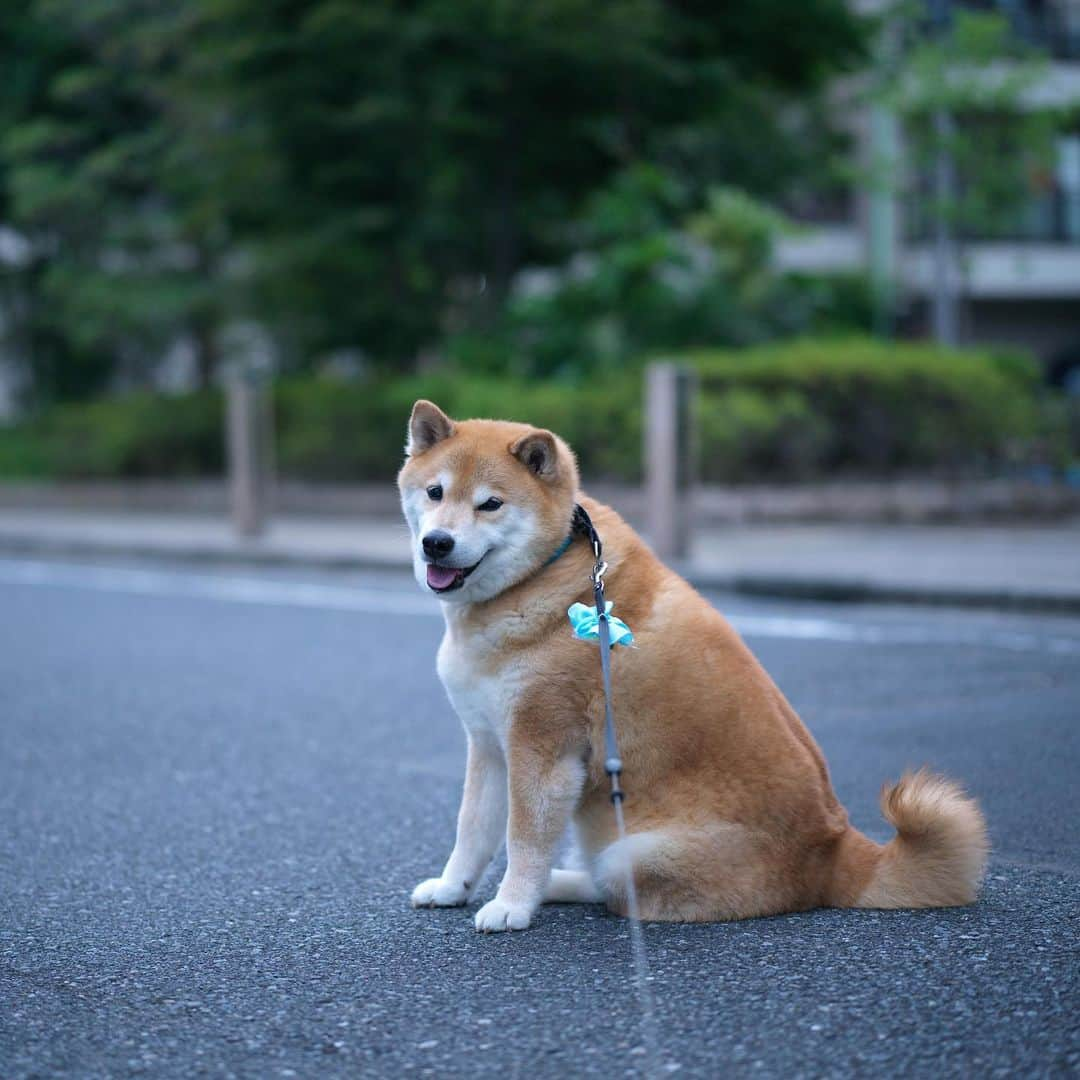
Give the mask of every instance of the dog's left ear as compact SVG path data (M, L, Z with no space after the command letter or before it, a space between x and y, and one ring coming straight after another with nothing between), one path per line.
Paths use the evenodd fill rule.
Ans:
M558 450L554 434L545 430L537 430L523 436L510 446L510 453L520 460L532 472L545 481L554 480L558 473Z

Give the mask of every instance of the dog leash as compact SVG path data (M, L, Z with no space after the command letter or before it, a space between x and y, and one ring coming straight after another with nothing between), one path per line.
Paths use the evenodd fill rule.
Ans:
M591 545L594 559L591 577L595 610L595 628L599 645L605 708L605 769L611 784L611 800L614 810L618 835L625 842L626 832L623 805L625 794L621 784L622 764L613 717L611 670L612 626L604 589L604 575L609 567L603 558L602 541L587 511L579 504L575 504L570 537L577 533L585 536ZM654 999L651 990L647 955L641 925L639 905L631 867L628 862L626 872L627 908L638 1001L641 1011L644 1060L646 1075L659 1076ZM629 630L621 620L615 619L620 641L633 640Z
M621 785L622 764L613 717L611 675L611 630L604 589L604 575L609 566L603 559L602 541L587 511L579 504L575 504L572 526L572 532L585 536L593 549L594 565L591 574L599 644L605 707L605 770L611 785L611 800L618 808L626 797Z

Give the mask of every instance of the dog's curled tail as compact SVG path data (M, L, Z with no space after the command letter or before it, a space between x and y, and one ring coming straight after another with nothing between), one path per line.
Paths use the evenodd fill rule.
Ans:
M883 787L880 804L885 818L897 829L897 835L882 848L860 837L858 846L847 846L841 857L847 864L842 875L849 882L861 878L857 891L848 891L840 906L867 908L911 908L960 906L974 901L985 870L989 847L985 820L976 802L951 780L922 770L904 775L895 785Z

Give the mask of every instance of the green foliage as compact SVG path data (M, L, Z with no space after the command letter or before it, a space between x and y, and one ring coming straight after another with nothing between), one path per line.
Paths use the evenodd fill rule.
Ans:
M117 374L143 384L167 345L183 336L193 345L204 383L217 365L217 335L227 304L228 282L220 267L227 243L207 119L193 90L183 95L182 48L188 18L163 0L103 0L86 4L63 0L19 0L0 20L0 66L16 56L20 78L0 90L0 192L0 218L19 231L27 249L23 261L5 269L3 319L10 352L21 361L33 402L89 396L106 388Z
M496 316L519 267L565 258L576 238L565 226L617 170L650 160L672 165L698 190L719 174L773 195L799 175L804 158L790 153L791 135L778 118L783 109L789 125L808 112L828 74L857 58L861 47L860 25L841 0L807 0L778 47L774 30L785 6L773 0L755 6L670 5L658 0L540 0L395 3L385 0L349 5L330 0L288 6L256 0L205 0L204 51L222 69L227 86L241 89L237 122L258 131L268 166L261 213L251 214L243 231L257 254L254 284L265 310L297 354L358 344L373 356L399 363L452 330L484 328ZM751 140L744 126L750 113L757 119Z
M961 236L1006 236L1023 226L1022 215L1033 192L1048 182L1053 160L1053 139L1062 122L1053 109L1025 106L1024 98L1045 74L1045 61L1012 33L1005 13L956 9L950 31L929 36L922 25L923 7L900 3L897 32L905 47L880 72L875 94L903 119L906 153L912 165L905 172L915 186L909 193L914 228L925 228L930 220L940 217L950 223ZM948 155L956 174L955 190L944 203L921 188L940 154ZM935 124L935 114L945 112L953 119L943 130Z
M691 353L681 358L701 373L698 407L702 478L707 482L794 481L836 472L881 476L899 471L935 469L980 470L1037 457L1060 464L1066 460L1064 421L1048 423L1034 366L1018 356L850 340L809 340L742 351ZM586 477L641 480L641 383L638 377L600 379L576 386L556 381L530 381L443 372L403 377L380 375L368 383L306 378L284 381L275 388L279 472L292 480L390 483L400 464L406 419L414 399L427 396L456 417L494 417L527 421L559 432L574 446ZM0 476L102 477L218 475L222 468L222 404L215 394L168 398L135 395L86 405L55 407L33 423L0 432Z
M874 303L871 278L864 273L830 273L821 275L792 274L791 279L796 288L805 290L811 298L813 313L809 328L810 336L869 334L875 330Z
M572 226L583 248L561 268L529 271L519 276L502 319L488 335L462 334L451 342L451 356L466 369L479 372L509 371L518 376L584 381L599 372L625 372L642 355L655 349L676 350L705 344L741 346L829 326L854 314L845 310L853 301L850 283L777 274L772 261L778 235L791 227L779 213L734 188L709 188L700 204L670 174L651 166L638 166L621 172L589 201L584 214ZM844 322L847 332L868 322L869 314Z
M721 188L708 191L704 210L691 216L686 225L686 231L716 254L723 270L737 280L749 281L751 289L756 280L767 273L777 237L791 226L780 214L737 189Z
M500 312L512 278L522 266L560 263L581 240L568 226L617 173L651 161L676 174L696 199L718 178L774 198L813 175L817 149L833 136L819 114L824 84L862 55L863 22L838 0L765 0L753 5L668 4L662 0L483 0L343 3L339 0L11 0L0 16L0 217L28 241L28 257L0 283L10 349L25 360L29 388L38 402L93 395L115 380L144 385L165 344L181 338L191 345L206 383L219 365L222 329L236 319L251 319L270 329L289 369L309 369L325 351L362 350L376 366L400 370L451 332L487 330Z
M0 428L0 477L7 479L30 478L88 479L220 475L224 468L222 403L219 395L207 392L171 397L141 393L80 404L64 404L53 407L35 419L17 427Z
M704 434L703 476L716 480L736 480L754 476L790 477L815 475L842 470L879 474L927 468L982 468L1003 463L1039 431L1038 374L1034 363L1014 354L999 354L976 350L950 350L930 345L890 344L864 339L803 341L740 352L707 352L687 357L703 378L700 413ZM718 429L726 428L726 452L711 458L708 447L721 445Z
M736 386L721 392L708 390L698 398L696 414L699 441L702 451L698 474L705 482L735 482L759 479L803 480L819 476L828 453L833 433L827 419L815 413L805 395L791 389L771 394L757 389Z
M1067 473L1074 485L1080 480L1080 395L1061 393L1044 397L1041 401L1041 419L1039 435L1027 449L1029 457L1037 464L1049 464L1052 468Z
M634 477L639 471L641 420L637 380L615 387L573 388L558 384L443 375L383 379L371 386L342 384L329 381L304 380L282 385L278 391L279 466L283 475L304 479L390 481L400 466L407 418L413 402L422 396L435 401L452 416L518 420L550 428L564 434L574 444L582 470L593 476Z

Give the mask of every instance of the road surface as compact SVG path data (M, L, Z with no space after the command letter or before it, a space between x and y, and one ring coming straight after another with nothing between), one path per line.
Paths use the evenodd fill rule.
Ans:
M626 924L595 907L546 907L527 933L477 936L468 911L411 911L411 886L438 870L450 846L463 762L463 740L433 671L441 624L434 606L406 578L0 560L0 1076L645 1076ZM804 606L718 598L821 742L853 822L880 840L889 835L875 807L879 785L908 766L929 763L964 780L985 805L995 850L983 898L971 909L889 913L822 911L733 924L645 927L661 1039L655 1071L686 1076L1063 1075L1080 1071L1079 854L1080 620L886 608Z

